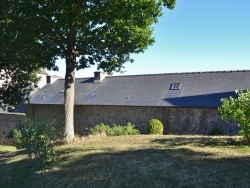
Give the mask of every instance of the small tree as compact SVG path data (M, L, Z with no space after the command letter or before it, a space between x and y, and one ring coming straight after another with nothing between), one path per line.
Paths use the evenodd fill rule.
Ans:
M240 130L239 133L240 134L245 137L250 144L250 90L242 91L244 90L236 90L236 94L238 94L238 98L234 98L230 96L229 98L224 98L220 101L222 101L222 106L218 108L218 109L221 114L221 118L224 120L232 119L239 123Z
M13 130L14 136L18 144L18 148L25 148L27 152L29 157L32 159L37 159L38 164L42 165L42 167L43 167L52 162L55 160L56 155L53 144L57 141L58 141L64 138L64 136L62 126L56 126L54 122L39 121L35 120L30 120L26 119L18 124L16 129Z

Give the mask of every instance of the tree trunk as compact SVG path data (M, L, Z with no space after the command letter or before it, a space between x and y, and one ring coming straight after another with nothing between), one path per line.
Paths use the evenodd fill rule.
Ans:
M66 141L69 142L73 141L74 137L74 108L75 84L75 69L76 59L74 54L72 50L68 50L66 57L66 65L65 84L64 102L65 110L65 125Z

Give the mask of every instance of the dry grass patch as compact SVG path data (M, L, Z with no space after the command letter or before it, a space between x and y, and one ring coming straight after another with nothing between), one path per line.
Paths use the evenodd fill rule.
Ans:
M5 152L16 151L16 147L12 146L0 145L0 153L3 152Z
M44 171L36 171L33 167L31 162L24 157L22 151L0 152L0 187L17 187L21 185L23 187L126 187L249 187L250 167L250 148L238 141L238 138L222 137L186 136L171 136L139 135L136 136L103 137L81 141L62 146L58 146L56 149L59 153L58 160L52 168ZM21 157L17 160L10 160L14 157Z

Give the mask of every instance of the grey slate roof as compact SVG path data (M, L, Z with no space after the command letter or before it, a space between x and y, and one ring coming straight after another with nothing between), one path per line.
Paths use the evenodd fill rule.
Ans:
M221 104L220 99L231 96L236 96L235 91L237 89L247 89L250 85L250 70L245 70L243 71L229 71L207 72L182 73L141 75L121 76L108 76L100 83L94 83L94 78L77 78L75 88L75 105L110 105L133 106L144 106L189 107L217 107ZM51 85L46 85L32 96L30 102L32 104L63 104L64 100L64 79L59 79ZM182 83L181 90L170 90L171 83Z

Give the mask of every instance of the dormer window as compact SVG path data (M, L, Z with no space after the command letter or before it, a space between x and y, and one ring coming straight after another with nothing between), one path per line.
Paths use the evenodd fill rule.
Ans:
M170 90L180 90L182 84L180 83L172 83L170 86Z

